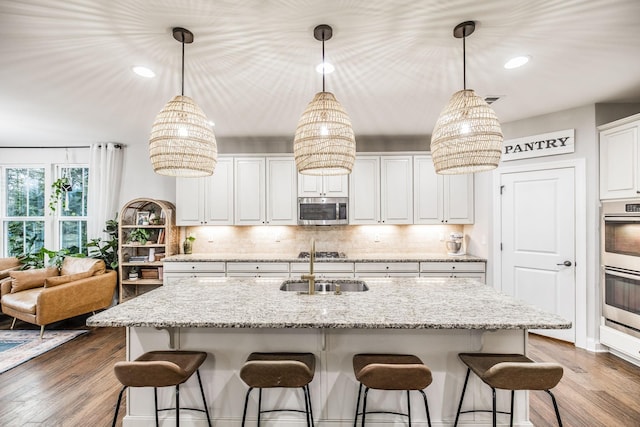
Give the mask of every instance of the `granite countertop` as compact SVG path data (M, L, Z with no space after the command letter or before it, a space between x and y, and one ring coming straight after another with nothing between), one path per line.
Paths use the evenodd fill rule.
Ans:
M328 294L308 295L278 290L283 279L251 278L228 278L198 278L184 279L174 284L161 287L90 317L87 321L87 326L116 327L198 327L223 328L282 328L413 329L479 329L484 330L507 329L561 329L571 327L571 322L497 292L491 287L471 279L425 278L387 278L365 279L370 289L365 292L344 292L340 295Z
M465 255L453 256L445 254L423 254L419 255L413 254L355 254L349 254L344 258L316 258L314 262L428 262L486 262L486 259L477 257L472 255ZM309 263L309 258L298 258L297 254L276 256L272 253L266 254L249 253L247 254L233 254L225 255L202 253L188 254L190 255L180 254L174 255L164 258L163 262L304 262Z

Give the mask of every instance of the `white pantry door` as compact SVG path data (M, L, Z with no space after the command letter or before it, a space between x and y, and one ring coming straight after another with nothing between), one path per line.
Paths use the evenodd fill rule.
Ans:
M532 332L575 343L575 228L575 207L574 168L564 168L501 174L502 257L501 261L502 269L501 280L503 292L547 311L560 315L573 323L572 329L556 330L532 330Z

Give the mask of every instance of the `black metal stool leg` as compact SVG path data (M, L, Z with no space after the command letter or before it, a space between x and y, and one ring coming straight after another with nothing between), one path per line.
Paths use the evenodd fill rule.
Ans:
M157 389L158 388L154 387L154 399L155 413L156 427L159 427L159 419L158 404L157 393Z
M179 411L180 411L179 391L179 385L180 384L176 385L176 392L175 390L176 396L176 427L179 427L180 423L180 415Z
M422 389L418 391L422 394L425 406L426 415L427 415L428 426L431 427L431 421L427 398L425 393Z
M124 393L124 392L127 388L127 386L123 386L120 392L119 393L114 415L112 425L112 427L116 427L116 424L120 406L121 404L122 397Z
M563 426L559 410L555 397L550 390L545 390L551 397L552 401L555 411L559 427L561 427Z
M205 395L204 392L203 386L201 381L201 377L199 371L200 370L196 370L197 377L199 384L200 389L203 400L205 413L207 418L208 426L211 427L211 422Z
M303 388L306 390L306 395L308 400L309 408L309 416L311 427L314 427L314 420L313 416L312 405L310 396L310 392L308 384Z
M408 426L411 427L411 411L410 396L410 392L411 391L407 390L407 396L408 414L407 412L408 420Z
M262 390L262 388L259 388L259 394L258 405L258 409L257 426L259 427L260 426L261 410Z
M466 389L468 381L470 374L470 370L468 367L467 371L460 400L454 424L454 427L456 427L458 423L459 418L463 401L466 391Z
M492 421L493 419L492 423L493 427L496 427L497 425L497 417L496 398L496 389L494 388L492 388L492 399L493 405L492 416L493 414Z
M245 426L246 416L248 404L249 396L251 392L253 389L251 386L247 391L245 399L244 408L243 413L242 426L243 427Z
M369 387L365 387L364 395L363 400L362 422L362 427L365 427L366 406L368 391L369 391Z
M511 399L510 418L510 427L513 427L514 409L514 400L515 390L512 390L511 393Z
M307 427L311 427L311 423L309 409L309 401L308 399L306 386L303 386L302 389L304 397L305 409L305 419Z
M360 405L360 402L363 385L361 382L359 385L359 390L356 405L356 409L354 419L354 427L357 427L357 423L358 413Z

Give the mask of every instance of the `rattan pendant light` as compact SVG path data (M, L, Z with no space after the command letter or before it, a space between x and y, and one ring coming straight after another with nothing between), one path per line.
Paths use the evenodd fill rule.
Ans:
M161 175L184 177L195 177L208 176L213 174L217 161L217 144L210 123L202 110L190 97L184 96L184 43L193 43L194 35L187 29L176 27L173 31L173 37L182 44L182 90L181 95L176 96L167 103L157 116L153 124L149 141L149 155L154 171Z
M351 173L355 158L356 146L354 134L349 116L333 94L325 91L325 72L322 76L322 92L317 93L308 105L299 120L294 139L294 155L298 171L302 174L311 175L343 175ZM324 65L324 42L332 37L332 28L327 25L319 25L314 30L314 37L322 42L322 59Z
M440 114L433 130L431 144L431 152L436 172L440 174L464 174L484 171L496 168L500 161L503 139L501 128L495 113L487 103L472 90L466 88L466 59L465 38L473 33L475 29L475 21L466 21L454 27L454 37L463 39L463 77L464 89L453 94L449 102Z

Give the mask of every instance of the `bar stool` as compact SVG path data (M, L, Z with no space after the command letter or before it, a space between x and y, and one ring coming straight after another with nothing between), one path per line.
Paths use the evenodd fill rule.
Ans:
M240 371L240 377L249 387L246 394L243 413L242 427L245 425L249 395L255 387L259 389L257 426L260 426L260 417L262 413L287 411L305 413L307 426L314 426L309 387L309 383L313 380L315 369L315 356L311 353L261 353L255 352L250 354ZM302 388L304 394L305 410L289 409L281 409L261 410L262 388Z
M199 371L199 368L207 356L207 352L191 351L152 351L143 354L134 361L127 361L117 362L113 368L117 379L124 385L119 394L112 425L115 427L120 405L124 391L129 387L154 387L155 416L156 426L159 426L158 411L176 410L176 426L179 426L180 418L179 386L186 381L196 372L205 409L188 408L181 409L205 412L208 424L211 427L211 421ZM158 409L157 394L157 387L175 386L176 404L175 408Z
M551 396L559 426L561 427L562 423L556 399L550 390L558 384L563 375L563 369L561 365L554 363L544 363L536 362L521 354L464 353L458 355L460 359L468 368L459 404L454 426L457 426L460 414L475 412L492 412L493 420L493 427L497 424L496 413L510 414L510 426L513 425L514 390L543 390ZM493 395L493 406L492 411L484 410L477 410L461 411L463 401L469 376L472 370L482 381L491 387ZM511 390L511 405L510 412L496 411L496 389Z
M365 418L367 413L382 413L399 415L408 417L409 426L411 426L410 390L418 391L422 394L429 427L431 422L427 398L423 390L432 383L432 374L430 370L417 356L401 354L358 354L353 357L353 366L355 377L360 383L354 420L354 427L357 425L358 415L362 414L362 426L365 427ZM386 390L402 390L407 392L407 413L387 411L366 411L367 397L369 389ZM363 385L365 388L362 408L362 412L359 411Z

